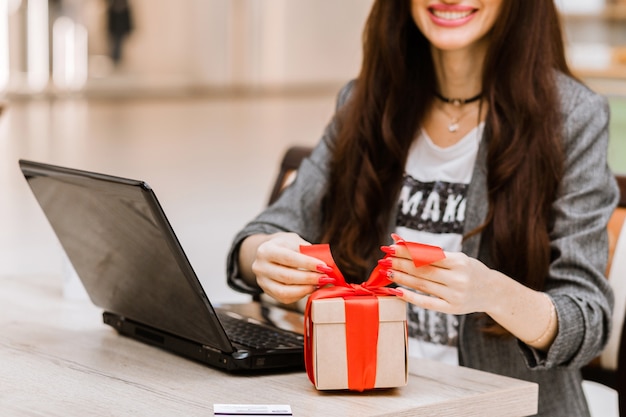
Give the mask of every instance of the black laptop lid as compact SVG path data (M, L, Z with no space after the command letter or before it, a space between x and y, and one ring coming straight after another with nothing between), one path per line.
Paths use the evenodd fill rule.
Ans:
M105 310L164 331L229 352L233 350L205 294L153 192L147 184L143 182L33 162L20 160L20 167L30 187L73 265L93 303Z

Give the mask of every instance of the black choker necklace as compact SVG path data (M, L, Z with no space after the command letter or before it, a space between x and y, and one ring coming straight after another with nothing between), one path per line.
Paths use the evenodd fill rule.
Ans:
M457 98L449 98L445 97L438 92L436 90L434 93L436 97L442 101L447 103L452 104L455 106L460 106L466 104L471 103L478 100L482 97L482 92L473 97L467 99Z
M461 106L470 103L474 102L482 98L482 92L475 96L467 99L453 98L448 98L443 96L438 92L434 90L434 95L440 100L446 103L452 104L453 106L457 108L456 112L461 111ZM466 111L456 115L452 115L447 112L443 106L441 106L440 109L444 114L450 118L450 120L448 123L448 130L450 133L454 133L458 131L460 126L459 125L460 120L472 110L470 109L466 110Z

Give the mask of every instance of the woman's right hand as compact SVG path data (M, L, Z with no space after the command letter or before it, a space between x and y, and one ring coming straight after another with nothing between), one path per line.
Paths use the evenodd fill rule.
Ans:
M240 254L240 263L246 263L241 253L246 251L249 255L251 273L256 277L256 282L263 291L278 301L287 304L295 302L316 290L319 287L336 281L326 275L331 269L321 260L302 254L299 249L301 245L311 245L295 233L286 233L282 232L270 235L253 235L244 240ZM246 265L241 265L243 270Z

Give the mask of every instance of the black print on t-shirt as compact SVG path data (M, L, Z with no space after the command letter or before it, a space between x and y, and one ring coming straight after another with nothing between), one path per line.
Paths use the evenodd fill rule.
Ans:
M465 215L467 184L438 181L432 182L421 182L410 176L405 174L398 204L397 225L416 230L440 234L445 233L453 233L462 234Z
M456 316L437 312L435 311L422 309L412 304L408 304L408 333L409 337L436 344L451 346L456 346L458 341L458 320Z

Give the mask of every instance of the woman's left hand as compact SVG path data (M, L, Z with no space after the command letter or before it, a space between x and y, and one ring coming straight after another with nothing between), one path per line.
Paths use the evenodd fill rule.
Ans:
M528 345L545 351L549 348L557 334L559 325L552 299L546 293L533 290L497 271L489 268L478 260L459 252L445 252L446 258L424 266L416 267L405 245L392 245L394 254L382 260L382 265L386 268L389 279L405 288L399 288L398 296L404 300L420 307L445 313L459 315L479 312L488 314L499 324ZM408 291L406 287L417 291Z
M401 298L409 302L424 308L451 314L465 314L477 312L488 312L493 305L497 290L494 281L494 272L481 262L460 252L445 252L446 258L425 266L415 267L412 260L408 249L402 245L393 245L395 255L386 258L387 264L391 259L391 266L387 265L389 279L398 284L419 291L415 292L403 290Z

